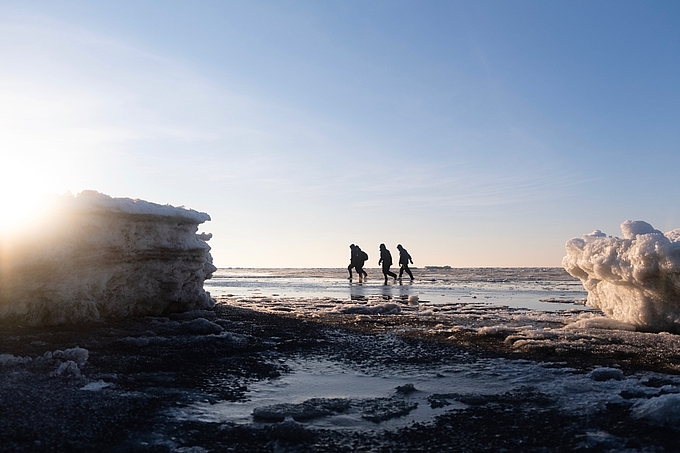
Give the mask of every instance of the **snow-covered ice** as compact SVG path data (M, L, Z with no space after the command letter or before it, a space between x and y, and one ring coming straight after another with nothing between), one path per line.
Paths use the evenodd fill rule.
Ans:
M566 243L567 254L563 260L563 266L572 275L580 279L588 293L588 305L599 309L609 317L642 330L680 332L680 228L664 234L644 221L626 221L621 225L622 237L611 237L598 230L578 238L573 238Z
M214 271L208 243L211 234L197 233L199 225L211 219L207 214L189 209L124 198L115 198L93 191L85 191L75 196L68 194L54 198L50 208L36 225L24 231L21 236L3 237L0 245L0 319L14 319L30 325L47 325L158 314L179 311L211 308L214 302L202 286Z

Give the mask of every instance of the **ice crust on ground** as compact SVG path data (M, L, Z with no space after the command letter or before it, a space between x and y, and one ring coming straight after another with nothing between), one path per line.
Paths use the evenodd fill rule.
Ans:
M664 233L654 229L648 222L627 220L621 225L622 237L611 237L598 230L578 238L573 238L566 243L567 254L563 260L563 266L571 275L580 279L588 293L587 305L599 309L609 317L636 327L641 330L680 332L680 228Z
M89 350L82 348L76 347L63 350L47 351L41 356L35 358L27 357L18 357L11 354L0 354L0 368L5 367L15 367L23 365L32 364L40 366L52 367L55 370L51 372L51 376L72 377L81 377L81 368L86 365L89 357Z
M552 351L558 355L570 350L597 351L615 355L644 354L661 354L669 359L666 368L675 372L680 372L680 366L675 358L680 356L680 336L665 332L655 333L636 330L631 324L608 318L601 312L582 307L554 312L545 312L487 305L482 303L462 303L440 304L421 303L417 306L411 306L404 303L398 305L399 310L384 310L388 306L380 296L370 296L362 303L329 297L313 298L301 298L281 296L266 298L256 296L251 298L218 296L217 303L247 309L313 320L327 316L354 316L357 321L395 317L405 317L411 320L409 330L425 330L427 334L458 341L461 336L474 336L500 338L514 350L525 353Z
M39 225L25 231L22 236L0 236L0 319L10 319L32 325L49 325L149 315L212 308L214 302L202 285L215 271L207 242L211 235L204 233L197 234L198 225L211 219L207 214L189 209L124 198L115 198L93 191L85 191L75 196L68 194L56 197Z

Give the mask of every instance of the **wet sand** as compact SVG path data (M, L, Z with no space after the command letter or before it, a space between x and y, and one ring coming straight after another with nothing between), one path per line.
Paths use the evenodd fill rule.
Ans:
M199 402L207 407L247 400L252 387L290 374L289 360L329 360L397 375L415 367L431 371L452 363L474 362L489 357L520 359L549 368L561 368L582 376L598 367L620 368L624 375L641 371L656 371L673 378L680 353L672 335L666 344L657 338L607 331L590 334L585 342L540 343L540 347L518 347L507 340L507 334L481 335L469 329L446 329L438 320L409 315L366 315L327 313L306 318L298 313L270 313L219 303L214 311L129 320L124 322L35 329L24 327L1 326L0 353L15 357L0 367L0 451L25 451L197 452L210 451L276 452L405 451L676 451L677 432L633 417L625 394L618 404L607 404L596 414L585 419L565 410L549 395L527 383L499 393L429 395L429 404L445 408L434 419L391 429L376 421L373 429L323 429L296 417L243 424L176 416ZM77 347L86 349L90 354L82 366L57 373L63 360L45 357L45 353ZM661 377L643 381L650 395L662 393L664 387L675 383ZM408 402L407 391L396 389L393 396ZM380 401L360 400L365 407ZM387 413L386 420L400 415ZM32 359L19 364L21 357Z

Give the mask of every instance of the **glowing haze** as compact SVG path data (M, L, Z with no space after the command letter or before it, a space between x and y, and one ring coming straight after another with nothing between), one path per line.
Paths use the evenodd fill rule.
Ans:
M350 242L362 245L377 266L378 244L405 244L417 266L560 266L566 240L595 229L614 231L624 219L645 219L664 232L680 226L677 173L680 114L680 4L673 2L446 2L262 2L4 1L0 8L0 229L21 228L42 194L91 189L111 195L186 206L210 214L212 220L203 227L215 235L210 243L216 266L337 267L348 264Z

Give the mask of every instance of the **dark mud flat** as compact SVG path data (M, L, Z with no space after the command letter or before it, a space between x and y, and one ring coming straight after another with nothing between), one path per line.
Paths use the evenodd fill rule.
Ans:
M385 429L377 416L372 430L320 429L303 419L267 420L246 424L174 417L175 412L198 402L209 405L248 399L251 386L289 373L288 359L331 360L357 367L379 368L398 376L406 367L435 370L443 364L473 362L483 356L514 357L501 340L476 343L468 337L459 341L414 335L407 317L392 317L388 320L357 322L355 317L339 315L308 320L218 305L214 312L197 312L160 318L146 318L114 323L42 328L0 326L0 368L0 451L202 452L206 451L275 452L328 452L373 451L377 452L506 451L677 451L677 432L667 427L657 427L631 417L629 404L606 405L599 413L586 419L564 411L550 396L527 384L502 393L478 395L442 394L428 399L433 407L452 407L426 422L415 422L399 428ZM617 357L590 355L581 358L575 351L550 366L573 367L575 373L585 373L595 366L615 364ZM538 353L528 359L551 361L554 357ZM665 382L650 382L649 386L662 388ZM636 363L629 361L627 366L633 370Z

